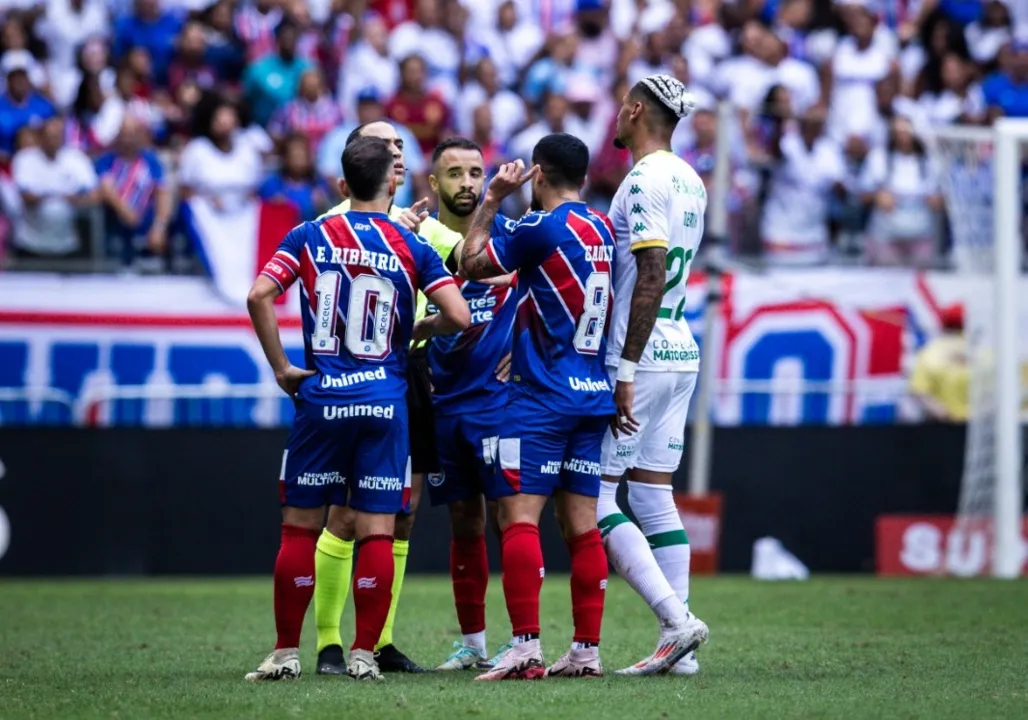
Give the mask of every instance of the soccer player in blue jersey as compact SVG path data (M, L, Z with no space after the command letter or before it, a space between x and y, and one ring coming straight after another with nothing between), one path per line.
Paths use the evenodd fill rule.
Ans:
M247 302L254 328L280 387L297 401L296 415L283 457L280 484L283 518L281 542L274 573L274 608L277 636L276 649L246 678L252 681L299 677L300 669L298 648L304 616L313 594L315 545L325 521L325 509L338 514L348 505L356 511L356 537L359 550L353 585L356 629L347 672L356 679L381 679L374 652L389 610L394 567L392 547L395 515L409 504L411 470L405 398L405 364L414 322L416 294L420 288L440 311L419 329L423 334L450 333L465 329L471 320L467 305L438 255L428 244L388 218L387 212L396 186L391 149L381 138L359 138L343 152L344 191L352 201L350 211L294 227L253 285ZM299 278L305 346L305 369L292 366L283 351L273 301Z
M431 371L438 457L444 472L428 476L428 492L432 505L448 505L451 523L450 568L456 611L463 641L454 643L454 652L436 669L453 670L488 667L485 630L485 601L489 572L485 533L486 521L485 484L493 472L498 436L508 398L508 374L516 300L512 274L483 282L466 280L459 285L471 312L471 327L457 334L434 337L427 352ZM481 147L473 141L459 137L445 140L435 148L429 181L439 198L439 222L464 236L483 193L486 175ZM515 222L497 213L489 230L493 239L509 235ZM459 242L447 258L447 268L456 273L461 246Z
M498 467L486 492L497 498L502 539L503 587L515 643L491 671L478 676L478 680L529 679L551 676L594 676L602 674L598 648L608 570L595 513L600 484L599 460L603 437L615 408L604 364L606 328L611 311L615 244L609 220L580 200L590 156L585 145L572 135L560 133L544 136L533 150L533 168L525 174L521 161L504 165L492 182L465 238L461 261L464 275L475 280L518 271L511 396L498 441ZM540 645L539 598L544 572L538 525L542 508L552 494L571 557L571 592L575 631L571 649L547 670ZM509 237L493 238L490 228L503 198L531 180L534 211L519 222Z

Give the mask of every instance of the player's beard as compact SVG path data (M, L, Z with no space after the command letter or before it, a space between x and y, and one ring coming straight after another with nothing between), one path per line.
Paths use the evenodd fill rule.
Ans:
M450 212L457 217L465 217L472 214L478 206L479 202L479 195L472 193L464 193L461 195L472 198L470 205L462 205L458 204L456 197L440 192L440 199Z
M615 148L620 150L627 149L627 145L619 137L615 137L612 144Z

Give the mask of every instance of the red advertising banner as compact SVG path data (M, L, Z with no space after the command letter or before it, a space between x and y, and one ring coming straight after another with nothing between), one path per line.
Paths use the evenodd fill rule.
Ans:
M885 576L909 576L916 575L969 577L989 575L991 566L991 533L987 527L959 528L953 515L885 515L878 518L876 524L876 573ZM1028 515L1022 524L1022 575L1028 575Z
M691 550L690 573L695 574L713 574L717 572L721 524L722 502L720 494L713 494L701 496L694 496L681 492L674 492L674 498L679 514L690 543Z

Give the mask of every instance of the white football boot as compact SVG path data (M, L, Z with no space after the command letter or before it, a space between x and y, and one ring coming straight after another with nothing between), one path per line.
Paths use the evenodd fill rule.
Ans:
M487 658L484 651L465 645L460 642L454 642L453 645L454 650L444 663L436 668L437 671L456 671L468 669L477 666L478 663L486 662Z
M375 659L373 651L363 650L351 650L347 667L348 675L355 680L382 681L385 679L381 672Z
M603 671L597 647L576 649L572 648L555 663L546 670L546 677L599 677L603 675Z
M513 645L499 660L491 670L477 676L475 681L495 681L513 679L522 679L531 680L544 678L546 671L539 640L535 639Z
M246 674L245 679L252 682L263 681L274 681L286 679L296 679L300 677L301 671L298 648L285 648L275 650L265 658L255 671Z
M693 676L699 673L700 667L694 651L685 655L669 672L669 674L687 676Z
M683 657L695 650L709 639L709 630L706 624L690 613L684 628L662 632L655 652L634 665L615 672L616 675L628 675L647 676L669 672Z

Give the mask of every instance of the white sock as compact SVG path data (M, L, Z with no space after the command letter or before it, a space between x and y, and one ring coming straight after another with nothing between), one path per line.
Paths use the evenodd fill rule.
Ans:
M475 633L463 635L463 643L465 647L472 648L480 652L483 656L487 654L486 638L485 631L481 631Z
M628 485L630 506L645 536L663 575L668 581L687 612L689 601L689 582L690 548L677 508L674 504L672 486L656 485L629 481Z
M617 573L644 599L657 615L663 627L669 628L681 627L686 621L686 613L673 588L663 574L642 531L623 514L616 501L617 484L603 481L598 500L598 523L609 560Z

